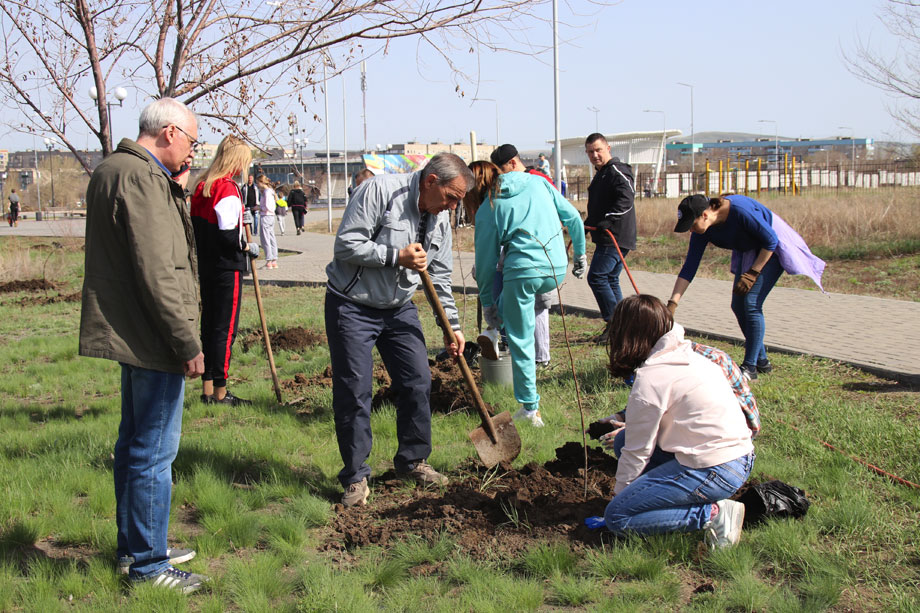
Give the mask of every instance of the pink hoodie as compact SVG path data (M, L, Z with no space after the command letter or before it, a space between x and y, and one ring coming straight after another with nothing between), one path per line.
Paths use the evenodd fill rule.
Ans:
M708 468L745 456L753 451L751 435L732 389L720 367L705 357L693 352L690 341L684 340L684 328L675 322L673 329L658 340L649 357L636 371L636 378L626 406L626 439L618 465L614 494L617 494L641 475L656 445L665 451L673 453L679 463L690 468Z

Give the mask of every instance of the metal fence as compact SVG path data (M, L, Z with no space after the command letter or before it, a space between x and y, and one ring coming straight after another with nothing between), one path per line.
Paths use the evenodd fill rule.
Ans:
M699 172L667 172L658 177L651 171L637 173L635 177L636 198L668 197L675 198L692 193L703 193L710 195L725 193L754 194L766 192L791 196L820 194L846 190L863 190L920 187L920 167L901 163L863 163L854 165L847 163L830 166L789 162L784 165L758 163L711 165ZM568 195L572 200L587 199L587 188L591 180L586 177L574 177L568 185Z

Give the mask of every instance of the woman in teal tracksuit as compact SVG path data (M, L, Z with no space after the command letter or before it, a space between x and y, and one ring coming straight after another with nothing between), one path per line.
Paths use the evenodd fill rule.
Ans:
M585 247L584 228L578 211L542 177L519 172L509 172L499 176L488 172L493 181L475 181L482 203L475 215L475 249L476 277L483 309L496 305L506 331L511 354L515 398L522 406L513 418L527 420L535 426L544 425L539 412L539 396L536 389L536 372L534 358L534 302L537 295L555 291L565 277L567 262L565 240L561 224L566 227L572 240L575 258L574 275L580 278L585 272ZM503 267L503 291L496 303L492 290L496 267L502 247L505 255Z

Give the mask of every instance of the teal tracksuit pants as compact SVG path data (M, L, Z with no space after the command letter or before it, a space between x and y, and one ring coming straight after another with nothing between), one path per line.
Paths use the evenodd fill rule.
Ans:
M535 277L531 278L504 279L502 292L499 301L499 307L507 337L512 360L512 370L515 399L529 410L539 409L539 395L536 388L536 374L534 341L535 323L535 299L537 295L556 291L556 281L551 277ZM560 286L564 278L563 272L557 279Z

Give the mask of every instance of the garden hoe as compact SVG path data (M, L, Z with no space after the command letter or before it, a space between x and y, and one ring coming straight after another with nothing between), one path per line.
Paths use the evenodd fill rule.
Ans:
M461 351L458 357L458 362L465 380L469 388L482 421L482 426L471 431L469 436L481 460L486 467L490 468L504 461L510 462L519 455L521 448L521 440L512 419L510 412L506 411L491 418L489 412L480 394L470 369ZM456 343L457 340L426 269L418 272L422 279L426 295L434 307L443 330L447 331L451 343Z

